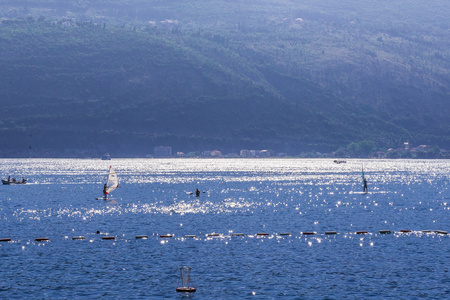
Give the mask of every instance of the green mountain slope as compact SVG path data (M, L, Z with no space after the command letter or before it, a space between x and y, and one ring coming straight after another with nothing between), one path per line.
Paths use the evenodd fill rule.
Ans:
M416 1L413 9L397 1L385 2L387 8L377 8L350 1L340 7L327 0L326 4L296 4L286 1L196 3L145 1L110 1L110 6L102 6L99 1L75 1L70 4L58 1L29 1L25 4L18 1L7 2L0 26L0 139L3 146L0 150L2 156L27 155L95 155L107 151L126 156L145 155L156 145L172 145L175 151L209 150L238 151L243 148L266 148L294 154L304 151L331 151L350 143L368 140L380 147L394 147L406 141L449 146L449 112L448 41L438 38L445 30L445 20L439 10L449 7L445 2L437 2L433 22L425 18L416 11L429 8ZM16 19L22 14L29 17Z

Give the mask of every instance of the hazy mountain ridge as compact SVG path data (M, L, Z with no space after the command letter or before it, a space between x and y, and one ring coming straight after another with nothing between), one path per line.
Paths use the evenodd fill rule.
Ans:
M417 143L430 143L448 147L449 80L448 73L448 40L440 38L446 31L443 10L450 6L445 2L436 1L437 8L430 8L418 1L407 7L399 1L384 2L391 8L368 7L354 1L343 1L347 8L326 0L323 4L295 4L288 1L243 2L188 3L181 1L140 3L144 9L131 9L131 4L139 1L111 2L106 10L99 2L94 6L88 1L75 1L71 4L29 0L25 12L19 1L10 2L0 27L1 70L2 134L4 142L12 147L2 153L26 152L30 150L60 152L75 140L73 147L87 153L120 146L121 155L151 153L153 145L164 143L182 151L218 148L235 152L242 148L269 148L293 153L308 150L330 151L354 141L372 140L380 147L396 146L406 140ZM63 127L65 132L51 142L41 143L44 139L29 137L46 135L45 130L57 135ZM425 18L423 9L433 10L434 20ZM28 19L19 22L4 19L29 15ZM60 8L45 11L46 6L58 3ZM405 9L393 14L392 7ZM411 23L416 16L418 25ZM117 7L123 12L119 17Z

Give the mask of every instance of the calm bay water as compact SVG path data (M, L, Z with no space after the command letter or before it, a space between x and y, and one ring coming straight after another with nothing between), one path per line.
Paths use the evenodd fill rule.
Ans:
M0 159L0 173L3 178L11 176L28 178L30 184L0 187L0 238L11 238L12 242L0 242L0 298L113 298L276 299L363 299L368 298L419 299L450 299L450 235L422 232L422 230L450 230L450 160L349 160L344 164L335 164L329 159L116 159L109 161L94 159ZM109 203L99 200L110 164L117 170L121 186L112 193L117 203ZM192 268L191 278L198 291L192 295L177 294L175 289L179 280L179 267L187 265ZM360 194L362 164L369 184L369 195ZM197 187L202 191L200 198L190 195ZM135 235L149 235L147 240L136 240ZM35 242L38 237L48 237L50 242ZM104 235L115 236L116 240L101 240ZM325 231L337 231L338 235L324 235ZM75 236L85 236L87 240L71 240ZM378 230L391 230L392 234L380 234ZM174 238L159 238L165 234L173 234ZM303 235L302 232L315 232L315 235ZM207 237L217 232L220 237ZM354 234L365 230L369 234ZM399 230L413 230L410 234ZM241 232L246 236L232 236ZM267 232L269 236L256 236ZM292 233L284 237L279 233ZM197 238L184 238L194 234Z

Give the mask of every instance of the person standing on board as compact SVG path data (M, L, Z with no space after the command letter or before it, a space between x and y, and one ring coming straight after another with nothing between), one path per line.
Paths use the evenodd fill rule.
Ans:
M105 182L103 190L103 199L106 200L107 199L107 195L106 188L107 190L107 185Z
M367 180L364 178L363 192L367 192L368 191Z
M200 196L200 192L198 188L197 188L195 193L197 198L198 197Z

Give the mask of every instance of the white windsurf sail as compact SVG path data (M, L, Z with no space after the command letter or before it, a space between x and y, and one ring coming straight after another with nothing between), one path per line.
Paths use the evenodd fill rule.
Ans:
M106 186L107 184L106 190L106 194L108 194L115 190L119 185L117 174L111 165L110 168L108 176Z

